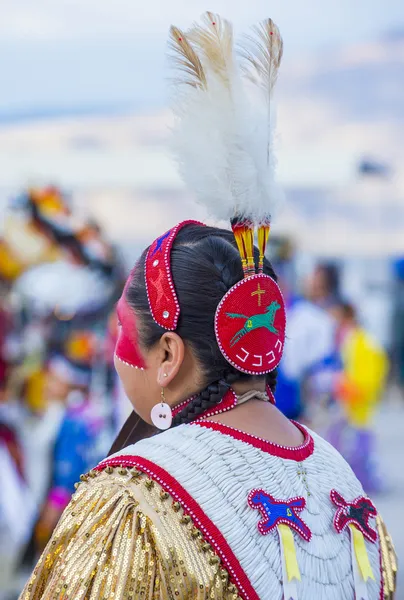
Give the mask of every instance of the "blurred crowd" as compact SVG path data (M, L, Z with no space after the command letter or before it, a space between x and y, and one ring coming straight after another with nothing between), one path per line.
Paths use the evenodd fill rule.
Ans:
M16 572L30 568L48 540L81 475L106 454L128 411L113 368L113 354L117 325L114 308L123 286L125 271L117 253L96 222L77 218L66 195L56 188L27 191L12 201L7 211L0 244L0 460L2 479L0 490L0 584ZM272 240L272 258L287 305L288 315L288 336L283 359L278 370L277 405L288 417L303 421L327 438L345 456L368 493L381 491L372 423L389 374L388 352L362 326L355 307L341 295L336 265L318 264L298 289L294 269L294 251L287 239ZM397 381L404 386L404 265L397 263L397 279L396 341L393 354Z
M113 353L117 324L114 314L114 305L122 289L124 272L116 250L106 239L96 222L78 217L72 210L69 198L57 188L31 189L12 200L6 212L0 245L0 459L2 478L0 489L0 584L7 580L12 572L31 565L48 540L81 475L104 456L122 422L120 396L113 366Z

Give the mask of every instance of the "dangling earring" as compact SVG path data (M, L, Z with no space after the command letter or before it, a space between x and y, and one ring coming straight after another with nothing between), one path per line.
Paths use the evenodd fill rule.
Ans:
M157 404L152 408L151 413L151 419L156 428L161 430L165 430L171 427L173 417L172 414L171 407L165 402L165 398L164 387L161 390L161 402Z

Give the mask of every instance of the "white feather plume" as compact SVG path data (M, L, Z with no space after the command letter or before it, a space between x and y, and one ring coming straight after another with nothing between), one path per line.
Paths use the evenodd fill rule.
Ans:
M175 63L184 53L184 43L194 51L202 67L203 84L195 83L195 69L192 67L192 83L186 78L181 81L190 85L176 85L172 103L175 120L172 138L172 148L179 164L180 173L187 186L194 191L199 202L205 205L210 213L218 219L229 219L236 215L251 218L256 224L271 216L279 196L279 191L275 183L275 163L273 159L272 141L273 137L272 126L268 128L268 110L257 111L257 107L249 100L244 81L235 56L232 25L211 12L202 16L202 24L195 24L189 32L180 32L180 46L176 47L175 34L172 36Z

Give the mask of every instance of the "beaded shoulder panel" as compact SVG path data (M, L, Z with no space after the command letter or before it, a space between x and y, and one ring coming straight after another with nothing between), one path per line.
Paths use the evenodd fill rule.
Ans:
M193 499L211 523L215 526L237 560L256 594L262 600L282 600L283 593L279 538L276 534L261 535L258 529L260 514L249 506L248 499L252 490L265 490L266 497L286 508L298 500L302 508L298 515L310 533L306 538L293 531L297 557L303 582L299 588L299 600L322 598L329 600L349 600L354 598L354 586L350 536L336 532L333 523L336 508L330 499L330 491L336 488L343 497L352 500L364 494L362 487L343 458L323 439L311 432L302 447L296 450L268 447L259 440L254 440L226 431L196 424L181 426L127 448L112 459L118 464L121 456L129 464L135 458L148 461L167 472ZM365 542L375 579L368 582L369 600L381 600L383 589L381 569L379 536L374 543ZM160 482L164 489L164 477Z

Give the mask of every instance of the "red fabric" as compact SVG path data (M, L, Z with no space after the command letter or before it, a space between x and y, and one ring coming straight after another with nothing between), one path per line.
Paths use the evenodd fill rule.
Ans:
M285 340L286 318L285 305L280 288L272 278L263 274L257 274L242 280L232 287L222 299L217 309L215 319L215 330L218 343L222 353L228 362L242 372L254 375L261 375L274 370L281 360Z
M267 385L266 388L266 392L269 398L271 404L276 405L276 399L273 392L272 391L269 385Z
M139 456L123 455L104 460L95 470L101 471L109 466L114 467L134 467L145 473L162 486L183 508L185 513L191 517L193 522L201 531L206 539L212 546L221 559L223 564L229 573L230 581L237 587L243 600L260 600L247 576L226 540L220 531L190 494L165 470L153 462Z
M207 410L198 417L198 419L202 419L225 412L229 411L237 405L237 397L235 393L232 389L229 389L224 396L220 402L214 407ZM192 396L192 397L182 402L173 408L172 412L174 417L182 411L196 396Z
M171 272L171 250L177 233L185 226L189 224L196 224L204 227L204 224L197 221L188 220L180 223L153 242L150 247L146 256L145 269L146 286L151 313L157 324L167 330L175 330L177 326L180 313L180 308L177 297Z
M342 532L351 524L355 525L358 530L370 541L375 543L377 539L377 532L369 523L369 519L377 517L377 511L374 505L369 498L361 496L350 502L345 500L334 488L330 493L331 501L338 507L334 517L334 526L338 533Z
M293 460L299 462L303 461L309 457L314 452L314 441L312 437L306 429L301 424L294 422L295 426L304 434L305 440L301 446L295 447L287 447L276 444L224 424L212 421L195 421L192 425L204 427L224 434L251 445L263 451L280 458Z
M384 585L383 566L383 557L382 553L381 544L379 544L379 553L380 569L380 573L381 575L380 580L381 584L380 589L380 595L379 600L385 600L384 589Z
M225 412L229 411L237 406L237 397L235 393L231 388L228 391L219 403L214 407L207 410L199 416L197 420L199 420ZM192 397L186 400L175 406L172 410L173 417L180 413L196 396L192 396ZM276 404L275 399L273 394L269 386L267 386L266 390L269 400L271 404Z

